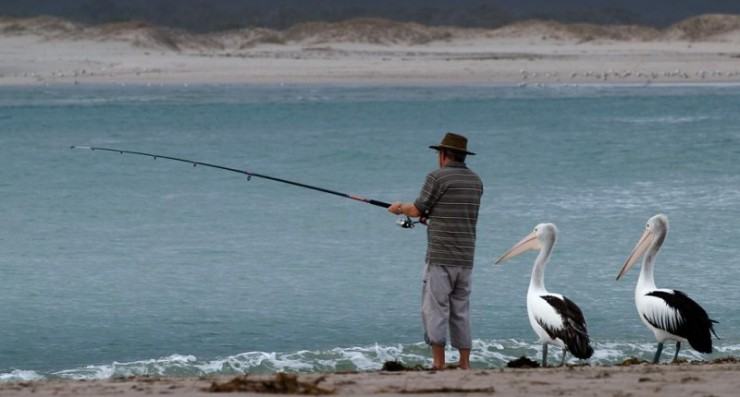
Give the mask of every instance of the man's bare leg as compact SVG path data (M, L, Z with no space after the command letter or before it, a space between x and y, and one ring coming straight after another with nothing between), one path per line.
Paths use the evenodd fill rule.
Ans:
M459 349L459 354L460 358L459 363L459 368L462 369L466 369L464 370L470 369L470 360L469 362L470 354L470 349Z
M432 345L433 365L433 369L437 369L441 370L445 368L445 345Z

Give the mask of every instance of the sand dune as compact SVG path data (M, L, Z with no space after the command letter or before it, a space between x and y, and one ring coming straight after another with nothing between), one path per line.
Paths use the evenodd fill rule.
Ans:
M424 26L416 23L405 23L379 19L354 19L346 21L333 23L319 22L299 24L281 33L286 42L296 42L312 44L334 42L347 42L377 44L399 44L416 45L425 44L435 41L452 40L465 29L444 28Z
M489 32L489 36L493 37L522 38L529 38L554 41L575 40L582 42L596 40L633 41L645 41L656 40L661 36L661 32L654 28L631 25L611 25L607 26L588 24L567 24L551 21L532 20L515 23Z
M41 16L43 17L27 18L21 19L4 17L0 18L0 35L5 36L36 35L48 38L58 38L63 39L82 30L82 26L73 22L58 18Z
M699 41L727 41L740 42L740 15L728 15L714 14L712 15L704 15L690 18L670 26L663 32L662 37L665 39L682 40Z
M551 21L532 20L514 23L494 30L426 26L418 24L368 18L329 23L325 22L302 23L283 31L259 28L253 28L203 34L196 34L180 30L154 26L141 22L128 22L89 26L79 24L53 17L39 17L27 19L0 18L0 36L36 35L49 40L77 40L120 41L144 48L178 51L193 49L204 50L244 49L263 44L299 44L308 45L332 43L357 43L379 45L424 45L436 42L450 42L473 39L526 39L544 41L573 41L584 42L597 40L606 41L640 42L681 40L711 42L715 41L740 43L740 15L702 15L685 20L661 30L649 27L626 25L565 24Z
M15 36L34 35L50 41L76 41L91 40L104 42L109 41L117 41L126 42L138 47L179 51L184 49L209 47L217 49L222 45L218 40L213 40L205 35L196 35L185 31L158 27L142 22L123 22L92 26L88 26L53 17L36 17L25 19L16 19L6 18L0 19L0 36Z

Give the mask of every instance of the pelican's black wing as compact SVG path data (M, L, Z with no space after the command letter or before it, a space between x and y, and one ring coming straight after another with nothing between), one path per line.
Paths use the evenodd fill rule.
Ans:
M568 351L576 357L582 359L590 358L593 353L593 350L589 343L589 338L585 319L580 309L574 302L563 296L562 299L558 296L552 295L543 295L539 296L551 306L552 306L562 319L563 326L558 328L549 325L537 318L538 324L543 327L550 337L554 339L558 338L565 342Z
M667 306L673 309L673 313L667 313L663 315L644 316L646 321L655 327L670 333L687 339L692 348L703 353L712 353L712 345L711 334L714 333L713 324L717 322L710 319L705 310L697 303L681 291L674 290L670 291L662 290L656 290L645 294L663 300Z

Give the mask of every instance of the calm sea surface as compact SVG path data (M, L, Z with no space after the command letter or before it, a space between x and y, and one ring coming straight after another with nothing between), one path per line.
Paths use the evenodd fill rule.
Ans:
M429 362L419 320L420 282L426 238L423 227L404 231L384 209L324 194L226 172L148 158L68 149L70 145L96 145L173 155L245 169L387 201L415 199L426 173L436 167L436 155L429 149L448 129L466 134L476 155L468 162L486 184L480 216L472 305L475 344L473 359L476 367L496 367L519 355L539 352L526 315L525 299L534 253L523 255L499 267L491 262L540 222L556 222L561 233L545 278L549 289L577 301L585 313L596 349L592 363L618 362L628 356L651 357L655 342L636 314L632 297L638 269L616 283L615 277L651 215L662 212L669 216L672 228L656 265L657 285L683 290L703 305L718 324L715 356L703 356L687 348L682 354L687 360L740 354L740 87L425 88L399 87L84 87L0 88L0 381L49 377L94 378L140 374L187 375L246 372L376 369L386 360L399 358L410 364Z

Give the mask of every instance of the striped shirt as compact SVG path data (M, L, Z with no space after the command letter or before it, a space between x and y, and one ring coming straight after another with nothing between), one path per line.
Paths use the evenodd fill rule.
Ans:
M429 173L419 196L414 203L416 207L428 221L427 235L428 241L426 261L431 264L473 267L476 235L476 225L479 211L480 199L483 193L483 186L480 178L463 163L451 162L444 167Z

